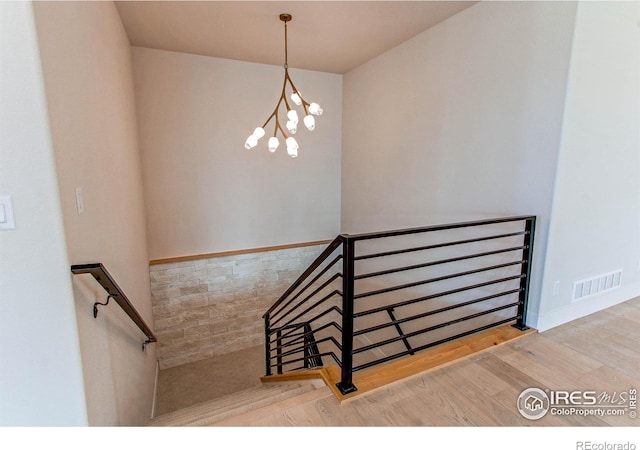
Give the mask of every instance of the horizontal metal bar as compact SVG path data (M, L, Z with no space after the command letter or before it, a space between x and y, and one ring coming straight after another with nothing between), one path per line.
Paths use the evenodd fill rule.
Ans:
M285 353L282 353L274 355L270 354L270 358L280 357L295 353L301 350L304 346L300 346L301 342L297 342L297 346L291 350L289 350ZM337 349L342 350L340 343L333 337L327 337L320 340L316 342L319 343L330 341L335 345ZM292 347L291 345L281 345L274 349L280 351L284 349Z
M262 318L264 318L273 311L293 292L327 259L335 250L341 246L344 239L342 236L337 236L327 247L287 290L263 315Z
M329 308L323 311L315 316L303 321L303 322L293 325L293 320L299 318L300 316L293 319L282 326L271 330L268 335L271 335L281 330L293 328L292 330L285 333L282 337L287 337L289 336L306 323L311 323L316 321L322 317L334 311L342 316L342 311L338 305L334 305ZM312 306L315 308L316 305Z
M519 274L514 276L498 279L454 289L416 298L393 304L359 312L354 314L354 318L356 318L385 311L389 305L397 308L417 303L458 293L509 281L518 280L522 278L522 274Z
M279 341L277 340L283 341L290 338L292 340L283 345L292 345L296 343L301 341L301 337L303 338L307 335L304 333L292 333L294 334L283 335L273 341ZM341 333L341 327L334 320L318 328L314 333L317 333L323 330L332 326Z
M536 216L516 216L512 217L464 222L423 227L412 228L378 232L358 234L354 235L340 235L345 239L349 239L353 241L367 240L421 233L439 231L469 227L488 225L521 221L523 221L534 218Z
M280 330L291 329L291 330L282 335L281 338L286 338L293 334L296 330L303 326L305 322L308 323L312 323L318 320L322 317L328 314L333 311L335 311L340 315L342 315L342 310L336 305L335 305L312 318L310 318L302 323L294 324L290 324L276 329L272 329L267 335L268 336L272 335ZM340 325L336 323L336 328L341 331L342 329Z
M355 336L379 330L411 321L420 319L466 306L479 303L496 298L521 292L521 289L519 288L494 294L465 302L453 304L448 306L400 319L363 329L354 333Z
M311 286L327 272L331 268L340 260L342 259L342 255L340 254L330 263L328 265L294 296L290 299L286 303L282 305L280 309L271 313L272 318L276 316L280 313ZM343 275L340 273L336 273L341 277Z
M285 357L299 352L314 345L314 343L308 343L310 344L299 345L292 349L278 355L280 357ZM332 341L340 351L341 348L335 338L331 337L327 337L316 341L315 340L315 345L320 344L324 342ZM283 349L287 347L284 345L277 347L279 349Z
M335 281L337 278L342 277L342 274L338 273L332 276L321 285L299 302L293 307L285 312L281 309L271 315L272 323L274 324L280 321L297 309L323 289ZM274 316L280 313L280 316L276 318ZM282 307L285 308L288 304Z
M307 359L310 359L311 357L304 356L306 357L298 358L288 361L286 361L280 364L276 363L277 364L270 364L270 367L273 368L284 367L284 366L296 363L303 362ZM330 356L335 361L337 365L341 367L342 363L333 352L324 352L312 357L317 357ZM301 367L298 369L302 369L305 367Z
M527 233L526 231L521 231L519 232L509 233L479 238L468 239L464 240L447 242L448 243L434 244L430 245L383 252L358 256L354 258L356 261L380 257L391 256L398 254L428 250L445 247L465 244L510 237L523 235Z
M444 264L487 256L519 250L523 250L526 246L517 246L519 247L514 247L486 252L450 258L413 265L396 268L354 276L354 279L357 280L395 273L405 271L428 267L438 265Z
M506 309L518 306L518 302L515 303L501 306L477 313L449 321L420 330L405 334L404 337L409 338L430 332L439 329L489 314ZM371 344L354 350L354 354L359 353L386 345L396 342L402 338L400 337L395 337L380 342Z
M315 317L310 319L307 321L294 324L284 327L270 330L269 335L273 335L280 331L285 331L283 330L289 329L290 331L280 337L281 340L288 337L299 336L304 334L304 332L298 333L294 332L297 330L304 327L306 323L307 324L313 323L323 316L327 314L333 310L338 310L338 308L334 306L323 312ZM339 330L339 325L335 321L329 322L318 328L318 331L328 327L333 323Z
M308 312L312 310L326 301L335 295L343 296L339 290L334 290L309 307L292 318L284 325L286 325L294 322ZM279 321L274 321L273 326ZM281 317L279 320L283 319Z
M493 270L516 265L523 264L523 261L512 262L468 271L461 272L439 277L419 281L401 285L394 286L373 291L357 294L353 298L358 299L366 297L403 289L454 278L473 274Z
M466 336L514 321L517 317L511 317L500 321L490 324L443 339L417 347L413 349L416 353L420 351L440 345ZM405 356L409 355L408 350L367 363L365 363L353 368L353 372L358 371Z

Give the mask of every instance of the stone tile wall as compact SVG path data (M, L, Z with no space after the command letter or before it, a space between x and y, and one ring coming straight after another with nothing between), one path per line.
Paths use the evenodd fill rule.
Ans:
M326 247L325 244L303 247L154 265L150 266L151 285L155 331L158 341L158 357L161 370L167 368L264 344L264 324L262 315L286 290Z

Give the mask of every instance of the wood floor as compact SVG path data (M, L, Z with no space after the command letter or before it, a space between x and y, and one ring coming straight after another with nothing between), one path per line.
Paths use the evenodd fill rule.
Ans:
M449 364L458 363L463 359L511 342L537 332L537 330L529 329L522 331L509 324L505 324L445 343L429 349L360 371L353 373L352 382L358 389L348 393L342 393L336 385L341 381L341 368L336 364L326 367L314 369L297 371L260 377L265 382L279 382L283 380L296 380L319 379L329 388L340 402L348 401L394 383L434 369L439 369Z
M581 416L576 414L561 416L549 414L535 421L522 417L516 407L518 397L524 389L532 387L557 391L593 390L599 393L606 392L610 395L640 388L640 297L627 302L545 332L531 335L448 366L399 382L341 404L329 391L323 396L316 392L309 394L306 402L291 402L259 409L240 416L219 422L218 426L340 426L365 427L480 426L484 427L505 426L556 426L560 427L589 426L640 426L640 419L631 417L629 410L624 416Z
M233 417L217 422L214 426L231 427L243 426L264 427L281 426L292 427L328 426L337 427L369 427L480 426L484 427L505 426L513 427L528 426L563 427L587 426L600 427L618 426L639 427L640 419L631 417L630 410L621 416L547 415L535 421L521 417L516 406L518 397L525 388L535 387L545 390L588 390L611 395L640 388L640 297L627 302L545 332L531 335L458 362L396 383L342 403L325 387Z

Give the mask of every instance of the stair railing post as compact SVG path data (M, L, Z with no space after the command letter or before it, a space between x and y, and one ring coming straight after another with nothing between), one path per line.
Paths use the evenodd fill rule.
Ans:
M279 329L276 333L276 351L277 373L282 375L283 371L283 367L282 344L282 331L283 330Z
M354 295L355 245L355 240L346 235L343 235L343 268L342 311L342 356L341 381L335 384L343 395L357 391L357 389L352 380L353 364L353 343L354 321Z
M311 366L311 360L310 360L312 352L311 353L310 347L314 340L309 336L313 333L309 322L306 322L303 327L303 367L308 370Z
M532 266L533 249L535 229L536 220L535 216L526 219L525 225L524 246L522 258L524 262L522 263L521 270L520 289L516 323L514 327L523 331L530 329L526 324L526 318Z
M271 366L271 359L270 336L270 317L268 313L264 316L265 324L265 359L266 369L265 373L267 377L268 376L272 375Z

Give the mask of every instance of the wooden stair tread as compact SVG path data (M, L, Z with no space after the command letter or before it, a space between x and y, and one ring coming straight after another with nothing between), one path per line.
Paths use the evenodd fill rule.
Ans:
M278 392L281 388L281 384L276 384L269 389L265 389L260 386L253 387L234 393L199 403L173 411L162 414L151 419L151 423L155 423L163 420L178 419L200 413L205 413L214 409L219 409L235 405L241 402L245 399L250 399L271 393Z
M288 384L277 384L272 386L266 385L251 388L231 394L206 402L164 414L154 418L149 422L149 426L200 426L209 425L217 421L258 408L316 389L311 383L290 383Z
M521 331L507 324L480 332L419 352L412 356L406 356L390 362L353 373L353 384L357 387L357 391L344 395L339 391L335 384L341 380L341 370L339 366L335 365L328 367L265 377L261 378L263 382L273 381L300 380L314 378L321 378L333 393L338 400L343 401L354 398L395 382L435 369L448 365L490 349L536 333L535 329Z
M328 387L324 386L323 387L311 390L307 392L301 393L264 406L260 408L255 409L217 421L209 426L229 427L236 426L249 426L264 417L290 409L301 405L328 397L334 396Z

